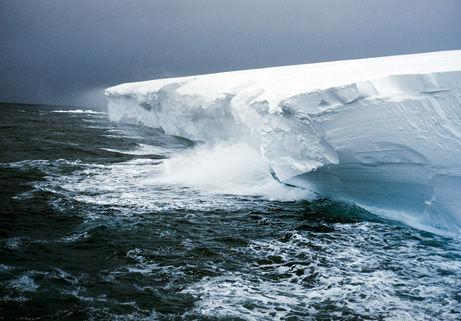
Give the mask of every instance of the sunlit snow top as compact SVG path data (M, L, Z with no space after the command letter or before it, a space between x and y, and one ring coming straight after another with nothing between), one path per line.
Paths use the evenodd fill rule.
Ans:
M461 50L371 58L286 66L227 72L185 77L169 78L122 84L106 89L106 95L145 95L170 84L181 84L177 94L199 96L203 99L214 100L225 95L233 95L243 90L253 92L258 101L267 101L272 108L285 98L290 97L301 92L319 90L397 74L419 74L449 71L461 70Z

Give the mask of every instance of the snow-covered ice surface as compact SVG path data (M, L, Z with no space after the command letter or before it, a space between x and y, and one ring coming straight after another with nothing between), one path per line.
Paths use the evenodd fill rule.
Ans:
M414 226L438 233L460 236L461 232L461 50L268 68L123 84L106 89L106 95L109 99L108 112L110 120L134 123L161 128L167 133L205 142L210 145L233 144L244 145L259 153L275 176L283 182L305 187L320 194L355 203L375 213L400 220Z

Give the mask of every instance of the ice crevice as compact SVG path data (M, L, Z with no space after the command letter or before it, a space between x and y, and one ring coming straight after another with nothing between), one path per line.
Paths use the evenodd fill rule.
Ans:
M211 145L222 143L244 143L260 153L278 179L285 183L308 188L320 194L355 203L375 213L400 220L414 226L439 233L461 236L461 51L441 52L268 68L122 84L106 89L109 118L113 121L122 121L162 128L166 133L203 141Z

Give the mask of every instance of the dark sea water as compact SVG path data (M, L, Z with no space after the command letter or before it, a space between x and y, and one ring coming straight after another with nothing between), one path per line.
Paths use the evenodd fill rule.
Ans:
M161 130L131 125L111 124L104 113L66 111L64 107L13 105L3 104L0 109L0 320L461 320L461 245L459 240L435 235L376 217L354 206L321 199L312 202L294 197L270 197L253 192L259 188L257 181L241 186L233 184L233 192L219 190L220 178L212 160L195 167L202 159L195 157L188 165L187 157L196 144L186 139L164 135ZM283 187L277 194L291 194L290 187ZM207 185L185 183L194 182L205 180Z

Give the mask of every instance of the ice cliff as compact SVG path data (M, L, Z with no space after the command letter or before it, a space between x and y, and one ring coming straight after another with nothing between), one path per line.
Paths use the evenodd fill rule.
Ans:
M429 53L257 69L123 84L106 89L109 117L113 121L133 122L164 129L167 133L215 144L221 142L246 143L261 154L279 180L284 182L309 188L322 195L353 202L376 213L396 218L415 226L459 236L461 232L461 50Z

